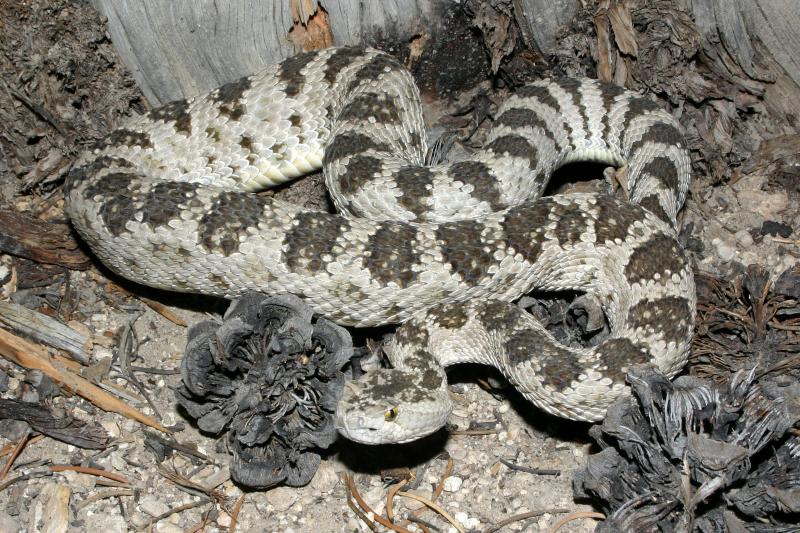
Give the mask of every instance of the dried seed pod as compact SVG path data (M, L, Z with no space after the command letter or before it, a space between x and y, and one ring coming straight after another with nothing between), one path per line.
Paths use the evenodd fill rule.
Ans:
M294 486L306 484L314 474L320 462L318 451L331 445L337 436L333 421L333 414L342 392L344 377L340 369L352 355L352 341L346 330L322 318L315 319L312 310L297 297L286 295L273 297L251 292L232 303L221 322L207 321L190 328L186 351L182 364L182 383L177 392L178 402L197 423L201 430L215 434L228 430L227 443L233 455L231 470L233 479L246 486L263 488L283 483Z

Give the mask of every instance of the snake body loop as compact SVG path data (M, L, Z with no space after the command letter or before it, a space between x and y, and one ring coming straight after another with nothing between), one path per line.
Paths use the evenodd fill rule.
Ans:
M334 48L295 56L260 73L198 97L172 103L128 122L82 156L67 182L68 213L78 231L102 262L121 275L148 286L234 298L248 291L297 294L319 313L343 325L363 326L402 322L390 351L394 369L373 372L347 386L337 411L337 427L349 438L367 443L404 442L431 433L443 425L451 407L443 367L463 361L497 366L527 398L546 411L576 420L598 420L625 390L625 370L636 364L654 364L671 377L685 365L693 327L695 300L692 272L674 234L674 222L691 180L687 146L674 119L653 102L619 88L589 80L542 81L519 89L500 106L483 149L464 160L425 167L426 136L418 91L407 71L392 57L376 50ZM510 302L532 289L585 291L602 303L612 329L607 339L594 348L576 349L559 344L538 322ZM601 194L570 194L539 198L554 169L573 161L596 161L626 168L620 174L627 201ZM339 214L310 211L253 192L321 168Z

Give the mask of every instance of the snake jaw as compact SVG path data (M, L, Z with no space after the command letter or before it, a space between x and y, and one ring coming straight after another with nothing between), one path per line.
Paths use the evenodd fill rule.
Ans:
M367 374L359 380L347 383L336 411L336 427L340 434L353 441L368 444L396 444L408 442L427 436L441 428L445 423L452 407L446 387L435 391L419 391L408 387L408 372L396 370L378 370Z

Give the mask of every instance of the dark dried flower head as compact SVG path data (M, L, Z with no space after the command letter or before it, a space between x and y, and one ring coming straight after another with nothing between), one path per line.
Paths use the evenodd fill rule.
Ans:
M344 377L340 370L352 354L352 342L346 330L322 318L315 319L310 308L295 296L266 297L258 292L244 296L231 304L221 324L209 320L191 327L182 366L182 385L177 392L178 402L197 423L201 430L216 434L228 429L228 444L234 456L231 469L232 478L245 485L263 488L278 484L303 485L311 479L321 460L315 450L328 447L337 437L332 417L343 388Z
M741 371L734 375L726 388L718 388L707 380L691 377L679 377L673 384L653 369L639 369L628 374L634 398L623 399L610 409L602 425L595 426L589 431L603 450L589 458L586 468L576 475L574 486L576 496L596 499L609 517L596 531L747 531L745 524L770 523L778 528L769 531L790 531L780 528L796 523L800 509L800 438L786 431L800 418L800 410L790 405L777 387L753 382L754 372Z

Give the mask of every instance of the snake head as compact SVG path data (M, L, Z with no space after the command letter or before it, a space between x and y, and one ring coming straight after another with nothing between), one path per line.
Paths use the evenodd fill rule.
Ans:
M367 444L384 444L409 442L426 436L441 428L445 423L452 407L444 378L437 388L426 388L417 376L410 371L382 369L368 373L360 379L347 383L336 411L336 427L341 434L351 440Z

